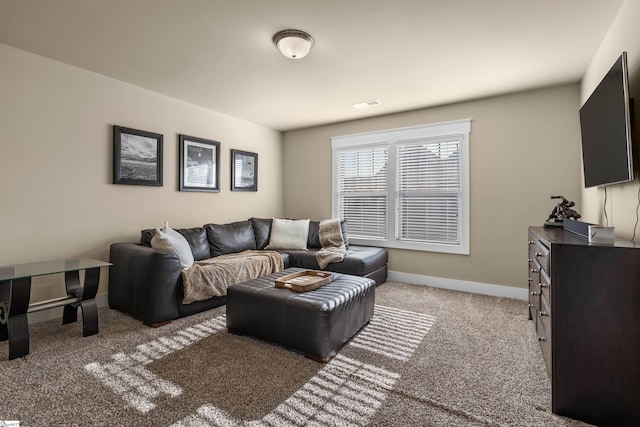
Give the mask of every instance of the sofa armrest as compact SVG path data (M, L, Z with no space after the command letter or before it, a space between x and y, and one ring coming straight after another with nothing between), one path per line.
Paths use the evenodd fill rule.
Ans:
M114 265L110 267L108 297L110 308L119 310L127 313L149 325L167 322L179 317L179 310L181 278L180 262L175 254L132 243L113 243L110 248L110 262Z

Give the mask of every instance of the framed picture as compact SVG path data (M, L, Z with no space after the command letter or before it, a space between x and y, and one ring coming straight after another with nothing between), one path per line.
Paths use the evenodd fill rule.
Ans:
M258 154L249 152L231 149L231 191L257 191L258 167Z
M220 142L210 140L179 134L179 191L220 192L219 181L219 157Z
M113 184L123 184L157 186L163 186L163 135L114 125L113 127L114 141Z

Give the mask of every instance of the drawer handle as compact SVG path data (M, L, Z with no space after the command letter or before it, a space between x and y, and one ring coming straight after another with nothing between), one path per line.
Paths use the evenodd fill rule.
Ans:
M539 313L540 316L542 317L548 315L547 312L540 310Z
M531 296L536 296L540 295L540 292L538 292L532 291L531 294Z
M534 252L534 256L536 257L540 257L544 255L541 253L536 252L535 254Z
M539 336L537 337L538 341L546 341L544 337L541 337Z
M528 276L528 281L531 282L533 281L533 278L529 277Z
M529 309L530 308L534 307L534 305L532 304L528 304Z
M526 259L529 261L527 262L531 262L534 260L530 258Z
M540 288L545 288L549 287L549 285L542 283L540 283L538 284Z
M533 273L537 273L539 271L536 269L531 269L532 274Z
M534 242L530 240L528 242L529 245L534 244Z

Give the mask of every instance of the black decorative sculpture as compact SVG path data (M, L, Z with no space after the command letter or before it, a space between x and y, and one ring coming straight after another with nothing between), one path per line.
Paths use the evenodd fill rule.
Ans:
M573 201L569 201L563 196L551 196L551 199L563 199L553 209L548 218L546 224L549 225L561 225L565 219L571 219L578 220L581 216L578 212L571 208L576 205Z

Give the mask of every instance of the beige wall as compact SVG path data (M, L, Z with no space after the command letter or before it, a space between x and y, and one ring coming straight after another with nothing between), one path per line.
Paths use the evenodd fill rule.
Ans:
M640 16L640 3L636 0L626 0L622 6L608 33L588 68L583 79L581 87L581 105L585 102L606 73L623 51L627 51L627 56L630 73L629 77L631 97L635 98L635 123L636 175L638 171L638 152L640 152L639 136L640 114L640 26L637 21ZM608 225L616 227L616 235L620 237L630 239L633 235L638 199L639 184L637 178L636 181L619 185L610 186L608 192L607 209ZM582 200L582 211L584 221L603 225L607 224L603 211L604 201L604 190L600 188L583 189ZM638 229L636 236L640 233Z
M251 216L276 216L282 214L282 137L281 133L161 95L112 79L0 44L0 239L0 265L70 257L88 256L108 260L109 243L119 241L138 241L140 229L161 226L166 219L174 228L198 226L208 222L224 222L247 219ZM164 187L112 185L112 128L114 124L164 134ZM221 193L177 192L178 133L221 141ZM230 192L230 152L231 148L257 152L259 156L259 192ZM53 297L63 285L57 279L55 285L33 286L32 301ZM106 280L102 280L100 293L106 291Z
M390 250L390 270L419 275L441 277L467 281L526 288L526 253L527 225L542 225L555 204L548 196L560 194L578 202L580 195L580 141L578 117L579 86L574 84L386 116L287 132L284 136L284 214L289 217L319 219L331 216L331 137L356 133L471 118L470 150L471 252L469 256L402 250Z

